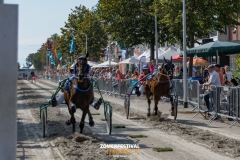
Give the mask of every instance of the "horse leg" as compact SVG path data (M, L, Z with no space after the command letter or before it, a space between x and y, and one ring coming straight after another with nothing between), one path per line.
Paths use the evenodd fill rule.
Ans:
M69 114L70 112L71 118L66 122L66 126L67 125L75 124L76 122L74 115L74 114L76 111L76 107L71 101L68 108L69 110Z
M80 133L82 133L84 127L84 123L86 115L88 112L84 111L82 113L82 117L79 125L80 129Z
M171 116L174 116L174 111L173 113L174 109L173 98L174 97L170 96L171 109Z
M94 123L93 118L89 109L88 114L89 120L89 124L92 128L94 125Z
M157 115L158 107L157 106L160 99L160 97L156 95L154 95L155 108L154 109L154 114Z
M150 109L151 101L150 96L151 98L151 92L149 87L147 86L146 85L145 90L146 97L148 101L148 111L147 115L149 118L150 114Z

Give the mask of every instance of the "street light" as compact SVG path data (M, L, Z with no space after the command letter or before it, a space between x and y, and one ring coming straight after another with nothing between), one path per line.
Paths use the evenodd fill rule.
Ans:
M186 59L186 9L185 4L186 6L186 0L183 0L183 79L184 85L183 83L184 91L184 108L187 108L188 107L187 98L187 71L186 62L187 64Z
M86 55L87 53L87 34L82 32L79 34L84 34L86 38Z
M155 48L156 52L156 64L158 67L158 39L157 26L157 19L156 8L155 11L155 42L156 50ZM155 4L156 6L156 1Z

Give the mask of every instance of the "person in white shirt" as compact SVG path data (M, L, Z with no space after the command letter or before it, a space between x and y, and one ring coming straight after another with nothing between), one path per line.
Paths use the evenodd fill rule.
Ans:
M225 65L224 69L225 67L225 72L227 76L227 79L230 83L231 79L232 73L229 69L229 66Z
M208 72L210 76L208 80L209 81L203 84L203 90L205 86L215 85L216 86L221 86L220 78L218 74L214 69L215 68L214 65L210 65L206 68L208 68ZM204 100L208 109L208 111L212 111L210 110L209 101L209 96L211 92L212 94L212 91L211 91L210 92L204 95ZM211 90L211 87L210 89Z

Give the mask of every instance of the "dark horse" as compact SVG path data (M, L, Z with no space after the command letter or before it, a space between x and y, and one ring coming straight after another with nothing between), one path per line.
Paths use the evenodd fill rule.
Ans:
M73 133L75 130L75 125L76 121L75 120L74 113L76 112L76 108L80 108L82 111L82 117L79 125L80 129L80 133L82 133L84 127L84 123L86 115L87 113L89 116L89 124L90 126L94 126L94 122L91 114L89 109L89 105L92 104L94 98L92 85L90 80L87 76L87 72L88 68L87 60L88 54L85 56L80 56L77 61L77 68L78 72L77 73L76 78L73 79L70 88L70 94L69 96L66 90L64 90L64 96L65 100L67 103L69 112L71 116L70 120L67 121L66 124L73 124Z
M174 66L172 63L172 58L171 56L171 60L166 60L164 56L164 62L161 67L160 71L161 72L156 75L155 76L155 80L156 82L154 84L152 83L151 82L146 84L145 88L145 92L148 102L148 111L147 116L150 116L150 112L151 96L154 96L155 107L154 108L154 114L157 115L158 108L157 106L160 99L163 96L170 98L171 104L173 100L170 95L170 81L172 78L173 70ZM172 110L173 112L173 108L172 106ZM155 88L152 88L153 87ZM155 92L152 92L153 91Z

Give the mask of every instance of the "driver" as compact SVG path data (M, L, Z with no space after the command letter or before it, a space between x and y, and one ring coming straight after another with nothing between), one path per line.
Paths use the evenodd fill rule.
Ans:
M65 83L64 86L64 90L65 88L68 93L69 93L72 80L74 79L76 74L77 74L78 68L78 66L76 62L73 66L72 64L69 69L70 69L70 73L71 75ZM55 107L60 104L64 101L64 93L62 93L56 100L56 97L53 97L52 102L52 107ZM97 102L94 98L92 105L91 103L92 108L93 107L97 110L99 109L102 102L102 98L99 98ZM88 68L86 72L87 72L87 76L89 77L90 66L88 64ZM84 58L84 56L80 56L77 60L78 61L80 61L81 58Z
M136 87L136 92L137 96L141 96L139 95L144 93L144 86L146 83L146 78L144 78L146 75L150 73L150 71L148 65L144 65L142 70L142 74L140 74L138 78L139 82L140 86L141 84L140 88Z

